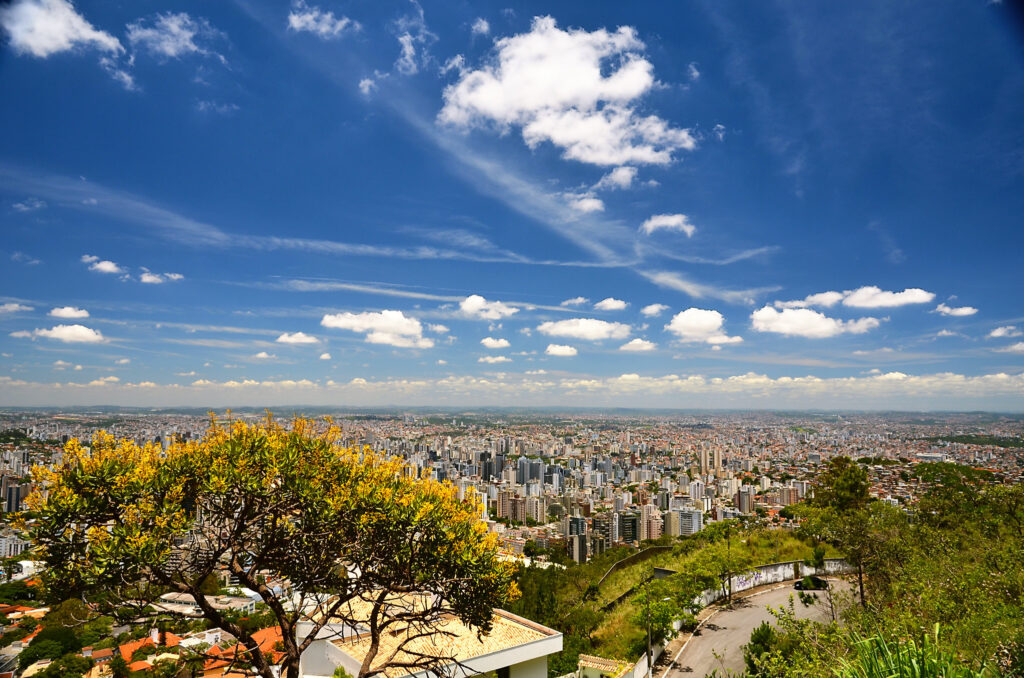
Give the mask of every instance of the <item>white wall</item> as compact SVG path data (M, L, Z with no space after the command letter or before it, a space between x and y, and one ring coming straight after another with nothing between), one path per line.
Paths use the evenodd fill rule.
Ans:
M547 656L543 656L510 666L510 678L547 678Z

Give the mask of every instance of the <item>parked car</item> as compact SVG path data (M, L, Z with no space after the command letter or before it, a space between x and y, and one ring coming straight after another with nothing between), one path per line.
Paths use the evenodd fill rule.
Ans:
M806 576L801 580L797 581L793 587L797 590L823 590L829 588L829 584L824 578L812 575L810 576Z

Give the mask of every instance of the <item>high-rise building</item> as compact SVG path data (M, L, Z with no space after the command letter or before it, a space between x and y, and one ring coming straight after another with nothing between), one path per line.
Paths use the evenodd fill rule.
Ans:
M703 512L699 510L682 510L677 513L680 521L680 535L691 535L700 531L703 527Z

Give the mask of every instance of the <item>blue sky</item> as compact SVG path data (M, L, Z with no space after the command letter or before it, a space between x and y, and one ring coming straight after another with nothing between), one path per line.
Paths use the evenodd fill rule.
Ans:
M259 405L511 405L1024 410L1024 41L1012 9L1000 3L526 3L306 2L133 3L15 0L0 7L0 219L4 265L0 270L0 404Z

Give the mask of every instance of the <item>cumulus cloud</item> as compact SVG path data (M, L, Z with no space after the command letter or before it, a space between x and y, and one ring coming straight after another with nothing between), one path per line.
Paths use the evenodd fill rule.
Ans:
M102 260L95 256L86 254L81 257L81 262L89 264L89 270L100 273L109 274L121 274L125 272L122 267L110 260Z
M744 340L738 336L729 336L723 331L724 318L720 312L713 310L694 308L690 308L676 314L669 323L665 325L665 329L678 337L683 342L702 342L714 345L740 343Z
M187 12L169 12L162 14L158 14L150 21L140 19L127 25L127 37L134 51L145 51L161 60L176 59L192 54L205 55L216 54L211 50L199 44L202 40L216 37L221 34L204 19L191 17Z
M622 323L611 322L590 318L574 318L565 320L544 322L537 327L538 331L548 336L571 338L592 341L599 341L607 339L624 339L630 334L631 330L630 326Z
M666 304L655 303L643 307L640 312L645 316L650 317L654 317L658 316L669 308Z
M260 360L269 360L276 359L277 356L269 353L265 351L261 351L251 356L255 359Z
M319 359L322 360L331 360L332 358L331 354L328 352L324 352L319 355Z
M430 324L426 327L429 331L437 334L447 334L451 331L448 327L442 324Z
M582 193L566 193L564 196L568 202L569 206L575 210L585 213L599 212L604 210L604 203L592 193L588 192Z
M511 362L511 359L505 356L484 356L477 359L481 363L495 364L502 363Z
M36 329L30 332L24 331L12 332L9 336L20 338L29 338L42 337L66 343L101 343L106 341L101 332L79 324L67 325L60 324L49 329Z
M987 335L990 338L1009 338L1022 336L1023 332L1018 330L1016 326L1009 325L995 328Z
M308 5L302 0L295 0L292 4L291 10L288 16L288 29L297 32L309 32L324 40L329 40L339 38L347 32L352 32L360 29L360 24L343 15L338 17L331 11L325 11L318 7Z
M576 348L568 345L550 344L545 348L545 354L558 357L569 357L577 355L578 352Z
M169 281L178 281L184 279L183 275L176 273L166 273L162 274L154 273L144 268L142 273L139 278L140 282L147 284L162 284Z
M573 298L564 300L560 304L560 306L567 307L579 306L588 303L590 299L580 296L578 296Z
M912 304L929 303L934 299L935 295L920 288L911 288L905 289L901 292L884 291L875 286L865 286L852 291L846 292L843 301L844 306L863 308L878 308L895 307Z
M861 334L878 327L881 323L878 319L869 317L845 321L829 317L819 312L804 308L786 308L781 310L766 306L751 314L752 326L756 331L811 338L827 338L844 333Z
M432 348L435 340L421 336L424 328L418 319L405 316L403 312L396 310L384 310L377 312L327 314L323 316L321 324L325 327L348 330L364 334L367 343L384 344L402 348Z
M691 238L697 228L689 221L687 216L683 214L661 214L654 215L645 220L641 226L641 231L646 234L650 234L657 230L662 230L681 231Z
M655 343L639 338L635 338L620 347L619 350L629 352L645 352L655 350L657 346Z
M636 167L623 166L615 168L603 176L593 187L596 190L622 190L630 188L637 175L638 171Z
M582 29L560 30L553 17L535 17L530 32L496 40L491 60L479 69L468 71L444 91L444 105L437 119L442 123L466 128L491 126L503 131L518 127L526 144L533 148L547 141L562 150L565 158L596 165L667 164L678 149L692 150L697 144L689 130L675 128L657 116L638 113L639 100L656 85L652 65L643 55L644 45L631 27L621 27L612 33L604 29L588 32Z
M315 337L299 331L299 332L290 333L286 332L281 334L276 340L277 343L290 344L314 344L319 343L319 339Z
M628 302L610 297L602 300L594 304L594 308L598 310L609 311L616 311L623 310L628 306Z
M8 302L0 305L0 314L21 312L33 310L33 307L18 303Z
M831 291L821 293L813 294L806 297L802 300L784 301L776 301L774 305L778 308L803 308L812 306L823 307L831 307L840 302L844 298L844 293Z
M8 5L0 8L0 25L9 36L11 46L18 54L28 54L43 59L54 54L75 49L93 49L110 54L123 53L123 47L118 39L106 32L97 29L78 12L69 0L15 0Z
M486 337L479 342L485 347L489 349L497 349L506 348L510 346L509 340L502 338L498 338Z
M956 307L951 307L941 302L936 308L935 311L943 315L949 316L960 317L973 315L977 313L978 309L970 306Z
M774 305L781 309L790 309L805 308L813 306L830 308L840 302L845 306L859 308L877 308L896 307L913 304L927 303L933 300L935 295L919 288L907 288L901 292L885 291L876 286L864 286L853 290L847 290L842 292L830 291L810 295L801 300L785 301L776 301ZM964 312L960 315L970 315Z
M690 81L697 81L702 76L697 66L696 62L690 62L688 65L687 70Z
M471 31L473 35L486 35L490 33L490 26L488 21L482 17L476 19L471 26Z
M125 365L130 364L131 360L128 358L122 358L115 361L115 363L119 365Z
M73 319L88 318L90 315L87 310L70 306L53 308L48 314L49 316L67 319Z
M466 315L474 318L490 320L496 320L513 315L520 310L515 307L499 301L489 301L479 295L471 295L460 302L460 310Z
M1017 342L1013 344L1002 348L994 349L995 351L1000 352L1018 354L1024 354L1024 342Z

